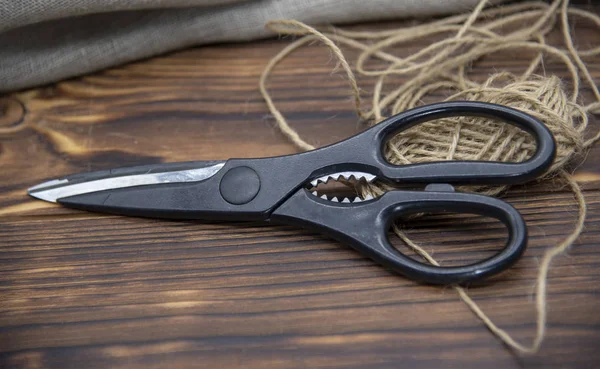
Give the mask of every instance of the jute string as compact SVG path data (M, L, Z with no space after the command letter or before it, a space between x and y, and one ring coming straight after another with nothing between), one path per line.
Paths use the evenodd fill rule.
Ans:
M518 353L529 354L537 352L545 335L547 275L553 258L567 250L582 232L586 215L586 203L580 187L565 167L575 156L582 154L600 137L600 132L587 139L588 114L600 113L600 93L584 63L585 58L600 54L600 47L580 51L575 48L570 30L569 18L580 17L600 28L600 17L590 12L568 7L568 0L556 0L549 4L542 2L525 2L486 9L486 0L482 0L470 14L457 15L414 26L381 31L354 31L331 27L314 28L294 20L280 20L269 22L266 27L279 34L303 36L287 46L268 63L260 79L260 90L279 129L301 150L314 150L288 123L283 115L276 107L266 87L267 81L274 68L291 53L309 43L320 41L330 50L348 79L356 112L361 119L369 124L375 124L388 116L417 106L425 98L437 91L453 91L446 100L476 100L511 106L534 116L544 122L553 133L557 142L557 157L547 176L561 177L572 190L579 209L574 230L563 242L547 250L542 258L537 276L535 304L537 317L535 337L529 346L518 342L507 332L495 324L461 286L453 286L462 300L493 334ZM444 160L483 160L513 162L525 161L535 150L535 143L531 136L513 127L484 118L461 117L443 119L419 125L394 137L386 146L386 157L392 163L399 165ZM500 71L481 83L471 79L467 75L483 56L509 50L533 51L535 55L526 69L519 75ZM370 109L365 109L355 73L338 45L360 51L354 67L359 76L376 78L372 93ZM417 40L446 35L444 39L434 42L410 56L399 56L389 49ZM545 58L563 64L569 73L570 92L566 92L560 78L544 74ZM429 263L439 265L433 257L408 237L397 225L392 229L405 243ZM462 189L495 196L504 190L503 186L489 187L466 187ZM378 195L391 189L380 184L359 187L362 197L368 193ZM586 105L581 104L580 77L593 94L595 101ZM560 30L564 45L559 47L547 43L547 35L556 29ZM400 74L406 80L399 86L386 87L387 79ZM368 70L367 63L374 60L384 68Z

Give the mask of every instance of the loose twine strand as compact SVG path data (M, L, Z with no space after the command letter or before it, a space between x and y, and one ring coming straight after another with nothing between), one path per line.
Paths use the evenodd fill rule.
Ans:
M330 49L348 78L356 112L361 119L374 125L385 117L417 106L423 98L441 90L455 90L446 100L475 100L507 105L530 114L544 122L554 135L557 143L557 156L546 177L556 176L564 180L572 190L579 209L575 229L562 243L545 251L537 275L535 306L537 315L535 337L529 346L518 342L507 332L495 324L461 286L453 286L462 300L493 334L518 353L531 354L538 351L545 336L546 318L547 275L553 258L567 250L583 231L586 214L586 203L579 185L564 167L574 157L582 154L600 138L600 131L586 141L585 134L589 123L588 114L600 113L600 92L582 59L600 54L600 46L581 51L575 49L569 26L569 17L581 17L600 28L600 17L590 12L568 7L569 0L554 0L550 5L539 0L485 9L487 1L481 0L471 13L453 16L414 26L382 31L359 31L345 30L330 26L317 29L295 20L280 20L269 22L266 27L279 34L302 36L279 52L266 66L260 79L260 90L280 130L301 150L311 150L315 148L298 135L275 105L265 85L274 68L292 52L314 41L320 41ZM439 119L435 122L421 124L395 136L386 146L386 157L393 164L407 164L443 160L482 160L519 162L527 159L535 150L534 139L518 129L483 118L460 117ZM521 76L506 72L495 73L482 83L469 79L467 73L482 56L508 50L535 51L536 55ZM376 77L370 110L363 110L361 94L354 73L338 44L360 51L355 68L361 76ZM448 33L455 35L435 42L407 57L400 57L385 50L407 42ZM540 69L544 69L544 57L561 62L569 72L571 92L568 97L559 78L534 74ZM392 230L413 250L432 265L440 265L436 260L395 225ZM586 105L579 105L580 75L597 100ZM556 28L560 29L566 50L548 44L545 39ZM359 188L361 195L379 195L391 188L378 184ZM388 91L384 90L386 79L393 75L401 75L407 79L403 84ZM491 195L498 195L506 187L471 187L465 189ZM380 69L367 69L366 64L373 58L388 65Z

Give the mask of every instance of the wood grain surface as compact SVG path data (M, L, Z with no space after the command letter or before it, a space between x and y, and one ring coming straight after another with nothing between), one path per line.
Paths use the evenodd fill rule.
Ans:
M257 88L258 78L268 60L290 40L270 40L245 44L219 45L186 50L43 87L0 97L0 368L435 368L596 368L600 366L600 146L596 146L575 172L584 187L589 210L585 231L568 253L554 261L549 276L547 337L539 354L522 358L512 353L477 320L452 289L421 285L385 270L351 250L312 231L259 223L214 223L156 220L87 213L58 207L26 197L26 188L42 181L76 172L150 163L279 155L297 151L275 128ZM530 240L527 252L512 270L469 289L471 295L496 323L522 342L531 342L535 327L533 292L539 259L547 248L560 242L573 229L577 210L572 194L558 180L513 187L503 198L521 211L529 226ZM278 69L269 85L277 104L300 134L317 146L335 142L363 129L353 113L346 80L341 74L330 74L335 63L320 45L312 45L295 54ZM477 219L456 223L445 216L410 222L408 233L445 263L466 263L500 248L505 231L495 223ZM482 79L498 70L521 70L531 55L506 53L482 60L474 77ZM576 33L580 48L598 44L598 31L581 22ZM596 80L600 80L600 57L585 60ZM546 72L566 77L567 71L547 59ZM370 91L373 81L359 80L363 90ZM415 44L405 50L407 54L422 46ZM366 25L389 28L396 24Z

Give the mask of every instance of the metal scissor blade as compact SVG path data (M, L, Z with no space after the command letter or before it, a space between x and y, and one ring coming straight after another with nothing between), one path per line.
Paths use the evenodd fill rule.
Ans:
M116 189L170 183L177 183L200 182L213 176L225 165L225 161L209 161L205 162L193 162L150 165L79 174L60 179L48 181L28 189L28 194L39 199L50 202L56 202L61 199L74 196Z

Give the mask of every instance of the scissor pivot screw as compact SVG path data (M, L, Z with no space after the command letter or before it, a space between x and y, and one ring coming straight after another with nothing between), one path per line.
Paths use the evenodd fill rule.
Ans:
M259 192L261 183L258 174L252 169L243 165L242 167L236 167L228 171L222 178L220 184L220 194L228 203L236 205L243 205L253 200Z

